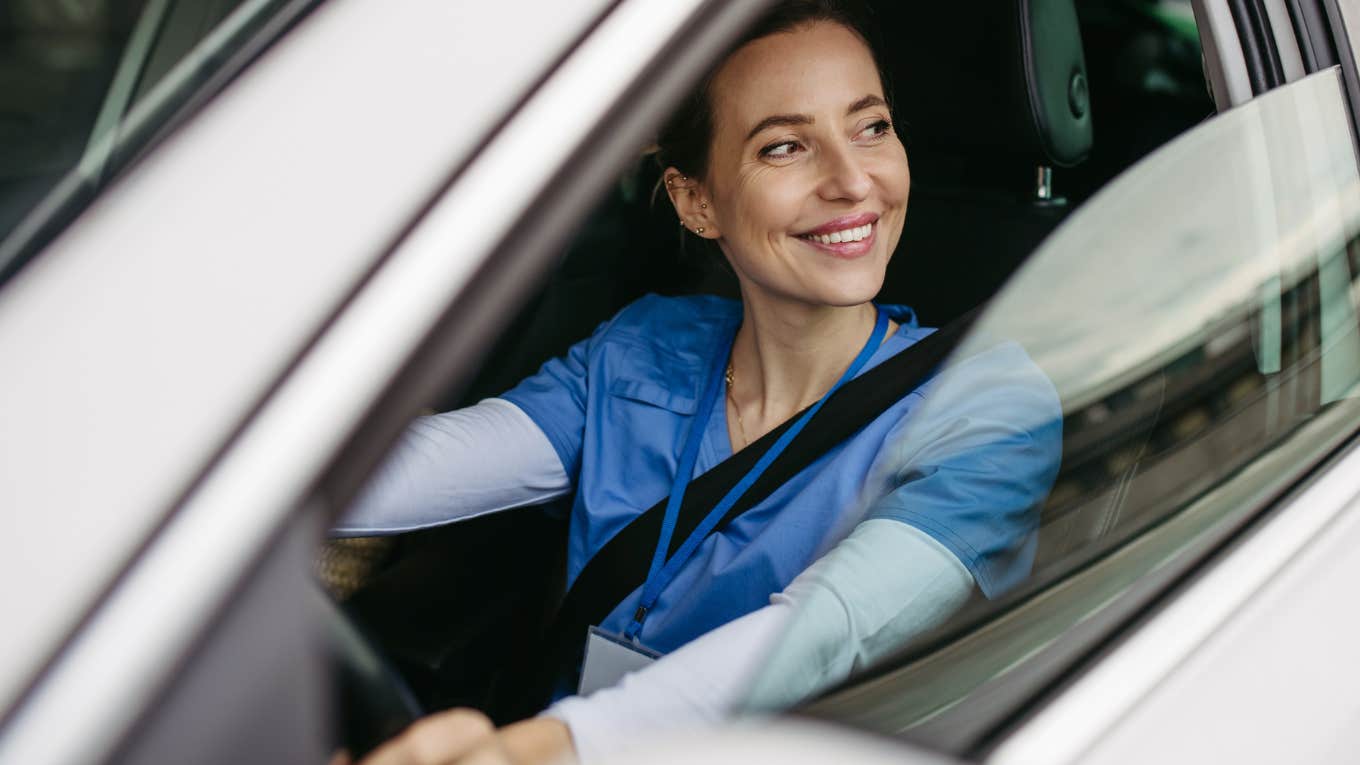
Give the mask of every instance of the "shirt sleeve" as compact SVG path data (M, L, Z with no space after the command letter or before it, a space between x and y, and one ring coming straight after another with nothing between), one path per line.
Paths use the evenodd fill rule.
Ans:
M783 709L870 664L942 622L967 601L974 584L970 573L951 552L920 530L889 519L866 522L773 598L771 604L706 634L610 687L585 698L569 696L544 712L568 724L580 759L588 764L625 747L630 737L720 723L741 709Z
M1022 582L1029 575L1037 546L1038 512L1057 475L1062 451L1062 408L1052 384L1017 344L1005 342L965 357L913 394L923 399L888 441L877 468L886 472L887 495L872 504L868 517L897 520L917 527L938 541L968 567L983 594L992 599Z
M573 345L564 356L548 360L539 371L500 396L526 413L548 439L568 476L576 477L580 471L587 411L591 357L612 322L605 322L591 336Z
M509 401L493 398L460 410L416 419L402 436L394 449L332 532L338 536L369 536L399 533L439 525L492 512L544 502L567 493L572 485L555 451L541 429L522 411Z

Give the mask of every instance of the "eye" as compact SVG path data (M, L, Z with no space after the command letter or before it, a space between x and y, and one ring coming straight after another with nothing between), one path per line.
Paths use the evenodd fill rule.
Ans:
M758 153L761 158L780 159L789 158L803 150L803 146L800 142L793 140L788 140L770 144L762 148Z
M887 135L892 131L892 125L885 119L880 119L873 122L861 131L858 138L864 139L872 141L882 138Z

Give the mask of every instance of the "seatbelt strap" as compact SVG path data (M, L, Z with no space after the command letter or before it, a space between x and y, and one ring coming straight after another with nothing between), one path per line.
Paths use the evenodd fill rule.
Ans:
M710 533L717 533L836 445L841 444L919 386L944 361L976 318L976 309L843 385L721 520ZM547 666L555 676L577 665L588 628L601 623L627 595L644 584L667 505L666 497L626 525L589 560L572 585L546 634ZM695 479L688 486L673 534L670 555L692 533L712 507L740 480L800 416L801 412Z

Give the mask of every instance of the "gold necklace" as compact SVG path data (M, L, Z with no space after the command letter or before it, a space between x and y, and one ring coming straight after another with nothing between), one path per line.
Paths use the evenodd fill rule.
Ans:
M743 448L748 443L748 439L746 435L740 409L732 394L732 389L734 378L734 371L733 366L729 363L725 373L725 381L727 388L727 399L731 402L733 410L737 420L739 436L742 442L739 448Z

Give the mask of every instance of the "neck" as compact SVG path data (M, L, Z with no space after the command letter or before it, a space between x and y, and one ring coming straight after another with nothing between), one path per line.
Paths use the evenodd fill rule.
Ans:
M732 402L745 416L748 440L753 440L820 398L830 389L850 365L870 336L876 319L876 309L869 303L846 307L817 306L802 304L777 303L743 290L743 322L736 336L731 359L734 375Z

